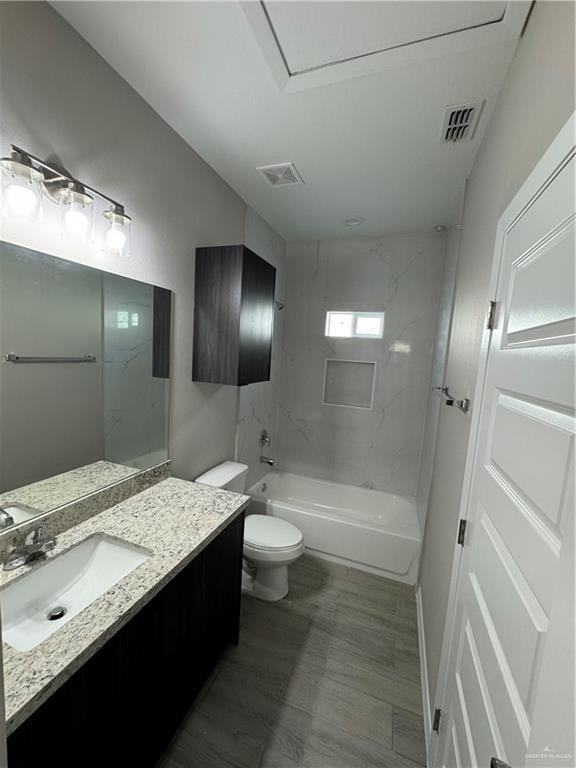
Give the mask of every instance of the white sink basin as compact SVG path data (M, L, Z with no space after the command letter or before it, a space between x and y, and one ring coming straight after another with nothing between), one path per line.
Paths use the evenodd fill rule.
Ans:
M2 634L5 641L17 650L27 651L38 645L150 557L149 551L123 541L99 535L94 535L12 582L0 590L0 601L2 612ZM50 612L58 618L48 619Z

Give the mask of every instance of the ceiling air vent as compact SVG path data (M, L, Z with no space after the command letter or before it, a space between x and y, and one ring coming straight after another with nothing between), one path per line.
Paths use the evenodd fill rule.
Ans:
M304 182L302 178L293 163L282 163L278 164L258 167L256 170L261 173L263 177L267 180L269 184L275 187L297 184L303 184Z
M484 101L461 105L447 106L442 128L441 141L449 143L453 143L470 140L474 137L477 126L484 103Z

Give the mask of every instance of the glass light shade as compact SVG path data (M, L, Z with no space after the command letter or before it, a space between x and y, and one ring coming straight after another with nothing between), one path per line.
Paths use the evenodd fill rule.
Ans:
M79 238L84 240L88 240L92 237L94 212L93 205L93 198L85 192L82 186L76 183L71 183L67 189L62 189L58 195L61 207L61 212L62 229L64 234Z
M0 160L1 196L1 204L2 214L12 218L23 220L40 220L42 215L42 190L41 183L43 178L42 173L25 162L11 158L4 158Z
M104 212L104 216L108 220L109 224L105 237L104 246L104 250L108 253L112 255L128 256L130 251L130 231L131 219L123 213L123 209L116 207Z

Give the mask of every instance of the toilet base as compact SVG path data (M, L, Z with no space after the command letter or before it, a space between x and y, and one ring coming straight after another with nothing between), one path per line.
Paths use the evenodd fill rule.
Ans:
M287 595L289 590L288 575L288 569L287 565L279 565L272 567L266 567L254 568L251 564L248 566L250 573L244 564L242 576L242 591L264 601L271 602L279 601Z

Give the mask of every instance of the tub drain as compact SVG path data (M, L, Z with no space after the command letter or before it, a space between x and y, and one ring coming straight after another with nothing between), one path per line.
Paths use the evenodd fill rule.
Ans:
M50 610L47 614L47 619L50 621L55 621L60 619L64 617L67 611L67 609L62 606L56 606Z

